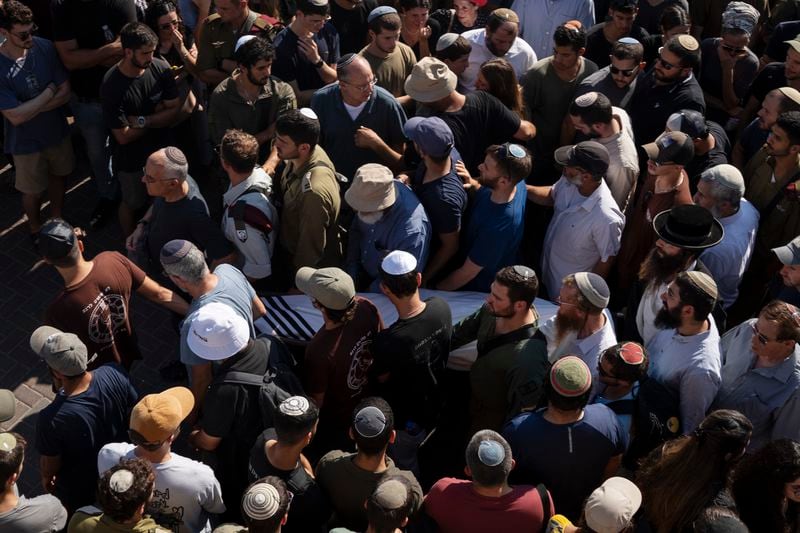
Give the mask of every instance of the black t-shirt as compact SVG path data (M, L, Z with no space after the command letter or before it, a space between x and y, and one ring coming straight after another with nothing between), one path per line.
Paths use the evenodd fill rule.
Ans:
M340 40L340 51L342 55L358 52L367 45L368 26L367 19L370 12L378 6L377 0L365 0L353 9L349 10L342 8L334 0L329 3L331 11L331 22L338 32Z
M177 202L167 202L162 198L156 198L153 203L152 217L148 226L147 243L147 248L152 268L149 270L160 272L161 268L159 259L160 251L164 244L174 239L183 239L194 243L200 250L204 251L210 261L221 258L231 253L232 245L224 236L219 226L212 221L209 215L205 204L201 196L191 193Z
M117 65L113 67L105 74L100 91L105 124L111 130L125 127L126 116L147 116L155 113L157 105L167 100L172 100L178 97L177 88L172 70L167 62L161 59L154 58L149 66L139 78L130 78L122 73ZM148 157L154 152L171 144L172 128L148 128L147 132L140 138L123 146L116 144L113 134L110 136L114 151L113 163L116 171L137 172L143 168Z
M431 54L435 53L435 47L438 40L442 33L441 31L441 27L438 21L429 17L427 23L427 24L431 29L431 34L428 39L428 43ZM410 47L414 53L417 60L421 60L419 41L413 46ZM407 44L402 38L402 33L401 35L400 42Z
M749 95L754 97L757 101L762 102L768 93L773 90L788 85L785 75L785 65L782 61L769 64L763 68L756 77L750 87Z
M597 64L598 68L603 68L610 64L610 56L613 45L606 38L603 32L603 27L608 23L604 22L595 25L588 30L586 50L584 57L589 59ZM634 26L631 31L629 36L641 42L649 35L646 30L638 26Z
M483 162L486 148L494 144L502 144L511 140L520 127L521 119L494 96L482 91L474 91L466 95L465 103L459 111L439 113L427 109L417 114L421 116L438 116L449 126L453 134L455 147L463 157L465 165L473 176L478 174L478 165Z
M286 82L296 81L299 90L318 89L325 85L317 69L299 49L299 36L289 27L285 27L274 40L275 56L272 67L272 73L277 77ZM326 23L322 28L313 38L317 45L320 58L327 64L335 64L339 58L339 38L335 28L332 24Z
M731 148L731 144L729 139L723 128L718 123L711 121L706 121L707 126L711 134L715 140L715 146L710 151L703 155L697 156L687 165L684 168L689 178L690 190L693 195L696 192L700 174L704 171L715 166L728 163L728 158Z
M380 395L388 401L395 415L395 427L404 429L406 422L411 421L429 429L435 424L441 404L442 381L449 353L452 324L451 310L447 302L437 296L426 300L426 307L419 315L406 319L400 319L387 329L377 334L373 344L373 364L370 369L370 375ZM378 384L377 377L390 372L389 380Z
M256 440L250 452L249 475L251 482L266 476L275 476L284 481L293 495L288 520L280 530L289 533L319 532L323 530L323 526L331 515L331 508L327 498L313 478L303 467L299 462L293 470L282 470L275 467L270 463L266 455L265 448L266 441L278 439L274 427L264 431Z
M631 119L637 144L642 145L652 142L657 136L663 133L667 120L672 113L685 109L692 109L705 115L705 103L702 90L694 76L679 82L666 85L656 85L653 70L643 78L639 80L627 109Z
M134 2L130 0L53 0L51 6L54 42L76 40L80 49L97 49L113 41L117 38L122 27L129 22L136 21L136 11ZM100 65L86 69L74 70L70 72L70 80L72 89L78 97L94 98L98 97L101 83L108 68Z

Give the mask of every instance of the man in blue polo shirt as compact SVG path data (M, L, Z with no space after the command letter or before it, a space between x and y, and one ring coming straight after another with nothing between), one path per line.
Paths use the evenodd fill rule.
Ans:
M406 135L412 142L422 161L410 183L411 187L421 202L431 222L432 232L431 257L423 274L423 280L428 283L438 275L448 273L455 265L448 265L458 251L462 219L467 207L468 199L462 183L456 172L456 163L461 160L461 156L454 146L454 138L449 126L439 117L414 117L407 122L404 129Z
M484 161L479 167L480 177L476 180L470 176L463 162L456 163L456 171L470 190L474 191L474 203L462 239L463 264L437 285L439 290L467 290L488 292L495 275L500 269L515 264L522 237L524 225L526 198L525 178L529 175L532 167L532 160L526 149L516 144L507 143L502 145L492 145L487 149Z
M361 55L349 54L342 57L337 64L338 83L331 84L317 91L312 98L311 107L318 116L320 124L320 144L332 160L337 171L350 179L359 167L367 163L381 162L394 169L401 160L404 149L403 125L406 121L406 115L398 101L386 90L375 85L375 77L369 64Z
M339 37L333 25L327 22L330 12L328 0L297 0L297 9L294 20L275 37L275 57L272 68L273 75L293 86L300 106L307 105L314 91L337 80L335 65L339 58Z

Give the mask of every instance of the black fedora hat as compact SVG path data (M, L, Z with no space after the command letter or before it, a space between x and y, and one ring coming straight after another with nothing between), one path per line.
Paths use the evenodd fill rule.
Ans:
M690 250L700 250L714 246L722 240L724 233L722 225L713 216L710 211L700 206L691 204L678 206L662 212L655 216L653 223L654 230L660 239L671 245Z

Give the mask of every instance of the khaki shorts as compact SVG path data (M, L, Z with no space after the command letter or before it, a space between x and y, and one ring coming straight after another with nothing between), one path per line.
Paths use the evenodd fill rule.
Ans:
M145 185L142 183L143 171L132 172L118 171L116 175L120 185L121 194L123 203L132 210L137 210L143 207L146 203L148 198Z
M14 154L13 158L16 169L15 188L25 194L39 194L47 190L50 176L67 177L73 172L75 165L75 158L70 136L66 136L63 141L38 152L27 154Z

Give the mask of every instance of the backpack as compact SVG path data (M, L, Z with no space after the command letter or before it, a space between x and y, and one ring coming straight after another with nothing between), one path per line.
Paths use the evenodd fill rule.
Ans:
M224 384L235 384L259 388L259 409L264 429L274 426L274 414L280 403L291 396L304 394L303 388L294 370L296 363L292 355L283 342L270 335L261 335L254 342L264 345L268 356L267 368L264 376L246 372L228 371L218 376L213 380L212 385Z
M243 242L247 240L246 224L249 224L255 228L261 230L265 235L269 235L272 231L273 227L272 221L267 217L268 221L264 224L255 220L250 220L246 213L247 202L243 198L247 195L253 193L259 193L268 199L267 189L259 183L250 187L237 197L235 202L228 207L228 217L233 219L236 233L239 240Z
M646 456L653 450L665 442L681 435L680 412L680 407L678 395L674 393L667 387L655 379L646 377L639 382L639 387L634 399L623 400L606 404L618 415L632 415L632 435L630 444L623 458L623 465L627 468L634 470L638 467L639 460Z

